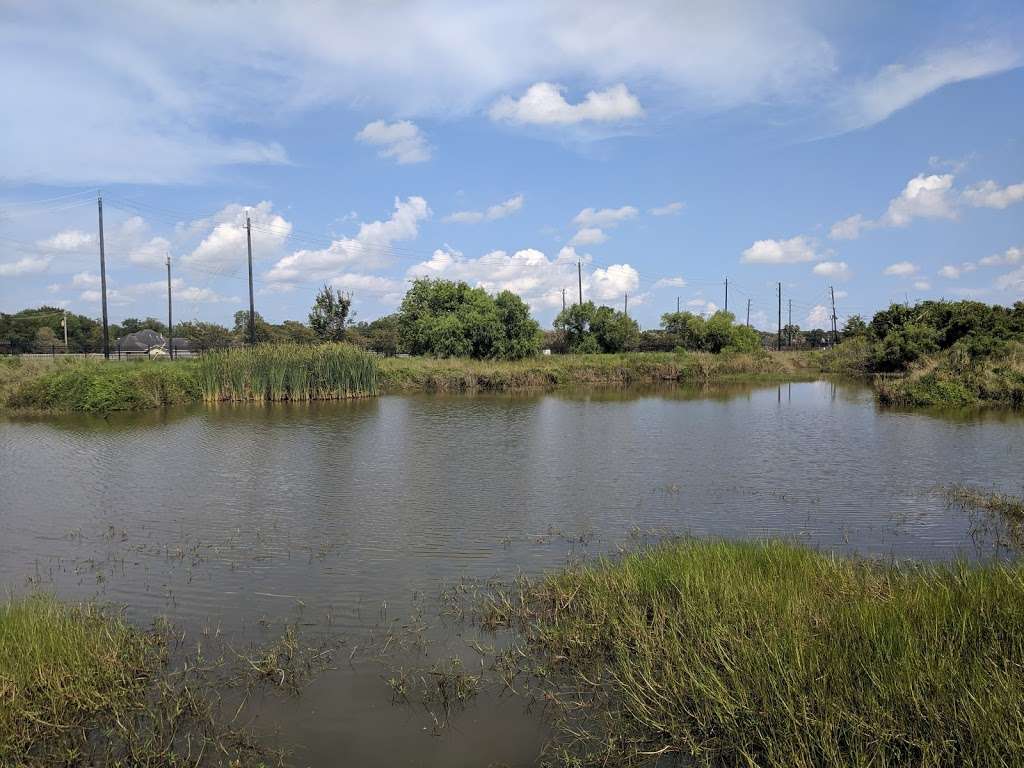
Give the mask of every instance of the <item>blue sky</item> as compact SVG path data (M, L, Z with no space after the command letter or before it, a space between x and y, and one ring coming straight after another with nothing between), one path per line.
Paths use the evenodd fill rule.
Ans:
M0 130L0 312L47 303L99 316L95 196L104 195L110 317L164 315L166 255L173 261L176 317L226 321L246 302L244 216L253 217L257 310L271 321L305 318L317 286L327 281L352 293L358 319L371 319L395 309L410 279L424 274L521 293L544 325L577 293L577 261L583 264L584 297L620 307L627 292L630 313L648 328L676 304L703 313L724 305L723 280L730 278L730 310L764 328L775 327L777 281L799 325L827 327L828 286L835 287L840 318L908 299L969 297L1005 304L1024 299L1024 8L1018 3L591 2L315 4L223 3L11 3L0 6L0 83L7 98Z

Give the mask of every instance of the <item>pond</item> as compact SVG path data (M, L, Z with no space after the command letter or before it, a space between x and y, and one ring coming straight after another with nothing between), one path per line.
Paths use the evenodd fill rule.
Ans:
M192 631L214 627L229 637L257 637L294 620L311 632L356 639L370 628L406 615L422 600L461 580L534 573L666 535L792 538L822 549L884 557L937 559L987 557L995 546L934 490L941 484L965 483L1006 492L1022 492L1024 418L1006 413L945 416L880 410L866 387L825 382L713 389L601 390L465 396L411 395L322 404L220 407L109 416L0 420L0 585L17 590L39 586L66 598L95 597L127 606L130 618L143 625L162 615ZM257 727L295 749L296 765L427 766L533 765L544 738L542 718L512 697L485 697L439 732L421 710L394 706L380 665L341 663L318 678L299 699L261 701ZM457 630L428 653L440 655L467 643Z

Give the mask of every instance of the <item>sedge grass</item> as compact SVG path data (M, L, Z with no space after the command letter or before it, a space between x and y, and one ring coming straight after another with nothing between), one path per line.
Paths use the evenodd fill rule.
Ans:
M550 762L562 765L641 765L659 756L685 765L808 768L823 766L1018 766L1024 751L1024 569L1014 565L896 565L827 556L799 546L777 542L678 541L611 562L571 568L510 594L491 596L484 614L485 626L518 626L522 641L509 655L553 708L560 734L547 754Z
M215 351L203 355L194 363L204 399L208 401L298 401L347 398L377 394L377 364L374 356L351 345L339 344L310 345L268 344L253 347Z

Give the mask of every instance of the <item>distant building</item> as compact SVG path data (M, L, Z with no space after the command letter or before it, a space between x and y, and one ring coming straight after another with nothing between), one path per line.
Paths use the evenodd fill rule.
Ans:
M151 329L143 329L134 333L129 334L117 340L117 348L123 352L147 352L152 349L157 348L166 349L167 339L161 334ZM181 337L174 337L173 342L174 351L190 351L190 344L188 339Z

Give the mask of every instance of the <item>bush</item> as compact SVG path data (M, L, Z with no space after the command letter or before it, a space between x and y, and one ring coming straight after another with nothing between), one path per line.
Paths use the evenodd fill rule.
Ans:
M471 288L467 283L423 278L415 281L403 300L398 313L399 346L411 354L439 357L457 357L517 359L537 354L540 348L541 334L538 324L529 315L528 307L513 293L506 290L493 299L483 288Z
M639 327L635 321L623 313L606 306L598 306L590 301L568 307L557 316L554 323L555 329L563 334L569 351L576 354L602 353L615 353L634 348L640 336Z

